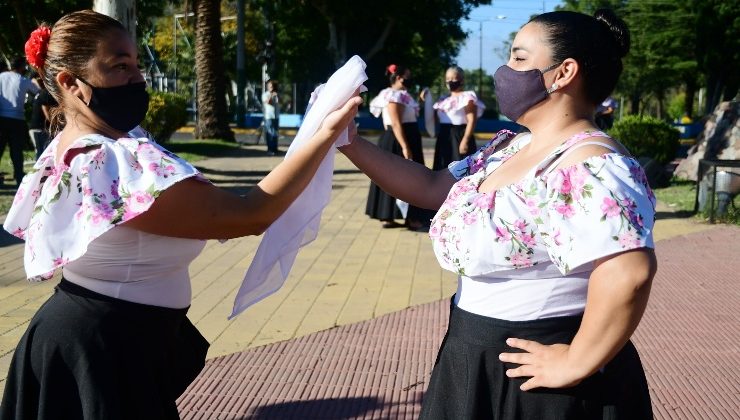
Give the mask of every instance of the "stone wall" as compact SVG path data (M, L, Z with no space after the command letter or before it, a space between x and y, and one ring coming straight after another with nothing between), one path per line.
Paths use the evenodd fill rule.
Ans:
M688 157L681 162L675 169L673 175L679 178L697 181L698 164L700 159L712 159L735 160L740 159L740 120L738 116L740 112L740 101L734 101L720 103L706 121L703 131L697 138L697 142L688 152ZM738 171L737 167L734 171Z

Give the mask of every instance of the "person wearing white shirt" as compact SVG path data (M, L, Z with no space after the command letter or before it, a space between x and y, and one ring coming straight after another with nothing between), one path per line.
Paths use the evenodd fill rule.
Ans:
M26 69L25 58L19 57L13 61L11 70L0 73L0 159L7 143L9 145L15 180L18 185L23 177L23 147L28 139L28 129L24 115L24 106L29 93L32 99L40 90L37 85L23 75Z
M280 112L278 90L278 82L270 79L267 83L267 90L262 94L265 138L269 155L274 155L278 153L279 123L279 114Z

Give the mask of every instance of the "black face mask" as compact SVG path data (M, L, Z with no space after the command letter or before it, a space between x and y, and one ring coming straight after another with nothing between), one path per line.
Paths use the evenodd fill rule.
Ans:
M95 87L77 75L76 77L81 81L92 89L92 93L90 101L86 104L88 108L112 128L122 132L128 132L133 129L141 123L145 117L149 106L149 95L146 89L146 82L133 83L114 87L100 88L102 87Z
M411 78L404 78L402 81L402 85L408 89L409 88L413 87L413 79Z
M452 81L448 81L446 82L447 86L450 91L457 91L462 85L461 81L453 80Z

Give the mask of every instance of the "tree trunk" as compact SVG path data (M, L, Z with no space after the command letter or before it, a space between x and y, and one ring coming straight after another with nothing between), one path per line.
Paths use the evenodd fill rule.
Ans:
M136 42L136 0L94 0L93 5L93 10L100 13L111 17L119 21L128 31L135 44Z
M694 110L693 106L696 92L697 88L696 77L688 77L685 81L686 89L684 107L684 113L692 119L694 115Z
M234 141L234 135L229 126L229 119L226 105L225 72L223 57L223 47L221 34L220 13L220 2L216 0L194 0L196 34L195 51L197 94L197 124L195 132L195 138L213 138Z
M23 1L17 0L13 0L12 4L15 14L16 20L18 24L18 28L21 35L20 39L25 40L29 37L31 30L29 30L26 24L25 11L27 7Z
M630 97L630 114L634 115L638 115L640 113L640 109L641 95L638 93L633 93Z

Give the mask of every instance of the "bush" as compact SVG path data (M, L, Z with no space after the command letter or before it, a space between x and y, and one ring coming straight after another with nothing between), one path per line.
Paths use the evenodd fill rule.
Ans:
M141 125L145 129L150 132L155 139L160 143L166 143L175 131L186 124L188 116L187 109L187 98L183 95L175 93L153 91L149 91L150 97L149 108L145 118Z
M679 146L679 131L665 122L649 116L628 115L621 119L609 130L609 134L626 146L635 157L648 157L653 159L663 166L675 159Z

